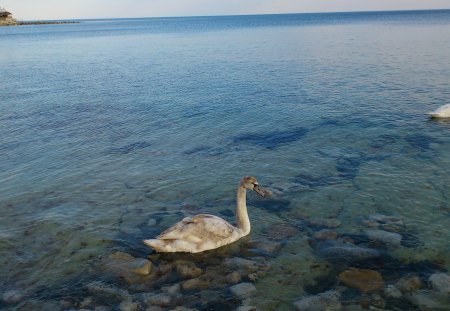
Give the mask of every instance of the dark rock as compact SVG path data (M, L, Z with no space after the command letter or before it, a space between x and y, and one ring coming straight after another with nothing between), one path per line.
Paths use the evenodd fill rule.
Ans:
M281 145L299 140L305 136L309 130L306 128L300 127L295 129L282 131L276 131L262 134L260 133L248 134L236 137L234 140L235 143L249 143L257 145L264 147L268 149L274 149Z

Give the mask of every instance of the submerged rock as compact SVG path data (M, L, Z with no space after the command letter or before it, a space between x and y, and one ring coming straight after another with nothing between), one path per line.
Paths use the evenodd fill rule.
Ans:
M24 295L21 291L17 290L9 290L4 293L3 292L2 298L5 303L10 304L17 303L23 300L24 296Z
M313 245L319 257L334 263L350 263L358 261L372 258L376 258L381 256L380 252L376 250L363 247L357 246L351 243L339 241L340 240L323 240L325 241L320 241L314 244Z
M300 127L290 130L280 131L276 131L265 133L255 133L238 136L234 139L234 143L249 143L257 145L264 147L268 149L274 149L283 144L296 141L304 137L309 131L307 128Z
M171 296L168 295L163 293L156 294L150 293L145 293L142 298L145 304L150 305L161 306L159 307L169 306L171 303Z
M445 273L435 273L429 277L429 280L433 289L443 293L450 294L450 275L449 275Z
M448 305L449 307L448 295L446 294L425 290L421 290L415 293L405 295L406 299L423 310L444 311L449 311Z
M338 279L344 284L349 287L357 289L365 293L379 290L384 287L384 282L382 277L380 273L374 270L362 269L351 268L339 274Z
M258 270L260 265L257 262L239 257L232 257L234 258L229 258L225 259L224 264L224 265L234 269L238 269L243 270L250 272L254 272Z
M417 276L408 276L400 279L396 282L395 287L403 293L410 293L418 291L419 289L423 287L423 284L421 279Z
M141 310L141 307L139 303L135 302L127 301L123 301L125 302L120 303L119 308L120 311L137 311Z
M342 306L339 301L340 295L339 291L331 290L330 291L324 292L314 296L303 298L295 302L294 304L297 310L302 311L326 311L330 310L337 311L342 310Z
M280 243L268 240L252 240L247 243L246 246L254 250L258 253L271 256L276 254L281 250L282 246L282 244Z
M181 286L183 290L203 289L210 287L211 283L211 281L207 279L203 278L199 277L201 278L195 278L182 282Z
M122 289L116 288L102 282L95 281L88 284L87 287L88 292L96 296L100 297L106 301L114 304L115 303L119 304L122 301L128 301L132 299L128 291Z
M271 239L278 240L284 240L293 236L299 233L300 231L299 229L289 224L285 223L276 223L267 229L267 233L266 233Z
M336 228L340 226L341 225L341 221L335 218L311 218L306 220L307 223L312 226L330 228Z
M396 246L400 246L402 238L400 234L392 232L384 231L385 230L371 229L373 230L368 230L365 232L369 239L375 241L381 242L389 245Z
M338 233L334 231L326 229L323 229L315 233L313 237L318 240L325 240L329 239L333 240L337 239L338 235Z
M153 265L149 260L142 258L136 258L129 254L121 252L117 252L110 255L106 258L102 260L102 269L117 276L125 279L128 283L132 284L140 281L140 278L150 275L152 271Z
M395 298L397 299L402 297L402 294L400 290L398 289L393 285L388 285L384 290L384 296L388 298Z
M176 263L176 268L178 273L184 278L194 278L198 277L203 274L203 269L200 268L191 262L183 261Z
M236 271L234 271L226 276L226 280L228 283L235 284L240 282L241 281L241 277L239 273Z
M230 287L230 291L236 296L241 296L239 297L246 296L247 296L253 292L256 291L256 287L251 283L240 283Z

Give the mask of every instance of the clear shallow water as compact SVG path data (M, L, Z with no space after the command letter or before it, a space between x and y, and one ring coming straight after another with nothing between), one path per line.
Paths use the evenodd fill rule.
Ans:
M69 25L48 25L0 28L0 95L0 208L0 292L15 292L23 296L15 302L0 302L1 309L81 309L83 298L93 298L87 309L100 305L116 308L120 301L113 301L88 286L95 280L128 292L132 300L146 306L142 293L164 293L163 287L183 281L178 275L164 279L161 275L130 281L102 269L109 254L120 251L152 260L157 268L181 258L194 262L205 271L228 272L224 258L242 257L270 267L255 279L241 272L243 281L252 281L258 290L245 303L258 306L260 310L294 309L293 301L337 288L336 276L350 266L381 271L387 287L408 275L418 275L423 282L421 290L393 299L382 292L367 294L346 290L339 300L345 305L359 304L365 299L375 306L378 294L383 299L386 309L421 309L416 297L438 301L433 309L449 309L448 299L437 299L428 278L435 272L449 273L450 123L430 121L424 113L450 102L450 48L450 11L329 14L118 20L91 20ZM220 215L233 222L235 188L242 175L254 175L276 194L265 202L249 194L250 217L253 225L251 237L233 246L201 256L158 256L141 244L142 239L152 237L186 215L203 212ZM311 225L311 217L338 219L342 224L334 229L340 237L383 252L383 260L352 263L330 263L310 240L323 226ZM182 305L202 309L233 309L243 302L229 293L230 283L212 279L209 286L182 292L164 309ZM390 229L402 235L400 247L367 241L367 219L377 213L402 219L402 228ZM279 243L280 249L267 255L262 244Z

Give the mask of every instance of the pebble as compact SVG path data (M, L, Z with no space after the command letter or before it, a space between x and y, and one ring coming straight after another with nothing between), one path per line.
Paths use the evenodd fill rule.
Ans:
M183 290L201 289L205 289L209 287L210 286L210 282L211 281L200 278L196 278L192 279L182 282L181 286Z
M380 242L390 245L395 246L400 246L402 238L400 234L392 232L384 231L385 230L372 229L374 230L369 230L365 231L365 232L369 239Z
M141 309L139 303L135 302L127 301L123 301L125 302L120 303L119 308L120 311L138 311Z
M179 293L180 292L181 286L179 283L173 285L164 287L162 289L167 292L167 293L171 295L175 295Z
M339 291L331 290L330 291L324 292L317 295L303 298L293 303L298 311L326 311L330 310L337 311L342 310L342 306L339 301L340 295Z
M388 285L384 290L384 296L388 298L401 298L402 296L402 294L400 290L398 289L393 285Z
M103 283L98 281L95 281L88 284L87 287L88 292L89 292L95 296L98 296L103 298L104 299L113 303L117 301L117 303L119 303L118 301L130 300L130 296L128 292L128 291L109 286L109 285Z
M257 271L259 268L258 269L258 264L254 261L246 259L239 257L232 257L234 258L229 258L225 259L224 264L225 265L232 268L243 269L253 272Z
M257 311L257 308L253 306L240 306L235 310L238 311Z
M170 305L171 301L171 297L169 295L161 293L157 294L147 293L145 294L144 294L142 298L145 304L150 305L162 306L162 307Z
M151 306L147 308L146 307L145 311L165 311L165 309L161 307L157 306Z
M194 278L198 277L203 274L204 270L198 267L194 264L190 262L177 262L176 265L177 272L184 278Z
M424 286L421 280L418 276L406 276L408 277L403 277L396 282L395 287L403 293L410 293L415 292Z
M383 288L384 284L383 279L380 273L374 270L364 269L351 268L346 270L339 274L338 279L344 284L348 287L355 288L365 293L379 290Z
M239 297L246 296L247 296L253 292L256 291L256 287L251 283L249 283L243 282L245 283L240 283L230 287L230 291L236 296L241 296Z
M237 271L233 271L235 272L232 272L226 276L226 280L228 283L235 284L240 282L241 281L241 277L239 273Z
M450 275L449 275L445 273L435 273L429 277L429 280L431 284L433 289L440 292L448 294L450 294Z

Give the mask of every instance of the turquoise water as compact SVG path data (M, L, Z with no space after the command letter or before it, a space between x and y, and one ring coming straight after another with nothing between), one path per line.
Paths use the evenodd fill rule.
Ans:
M46 310L91 309L118 310L125 300L143 310L155 303L168 310L181 306L202 310L232 310L243 304L263 310L294 310L296 301L331 290L340 290L339 304L347 307L364 305L395 310L449 310L450 302L429 278L436 273L449 274L450 200L450 122L428 120L425 113L450 102L450 11L423 11L419 12L314 14L103 20L84 20L79 24L0 27L0 97L0 276L1 310ZM248 201L252 230L251 236L229 247L199 255L157 255L140 241L154 236L186 215L211 212L233 222L235 188L243 175L253 175L274 194L264 201L249 193ZM397 286L400 279L416 275L421 281L421 287L392 298L383 289L367 294L337 282L338 274L351 267L380 271L387 286ZM354 262L330 261L321 247L315 246L318 231L329 226L338 235L332 241L344 240L380 252L380 259ZM109 255L120 251L138 258L149 258L155 265L151 276L130 278L106 268ZM185 282L187 277L161 267L175 265L181 259L198 265L208 283L189 289L183 287L175 294L167 294L167 287ZM234 283L223 278L234 269L239 271L242 282L254 283L256 290L247 297L234 296L230 288ZM401 243L392 245L369 237L370 225L401 236ZM226 259L238 257L257 263L259 275L226 264ZM102 282L101 287L127 294L114 299L92 286L93 282ZM368 221L381 214L396 219L396 224ZM154 294L170 296L168 304L141 297ZM316 224L316 219L332 219L336 225Z

